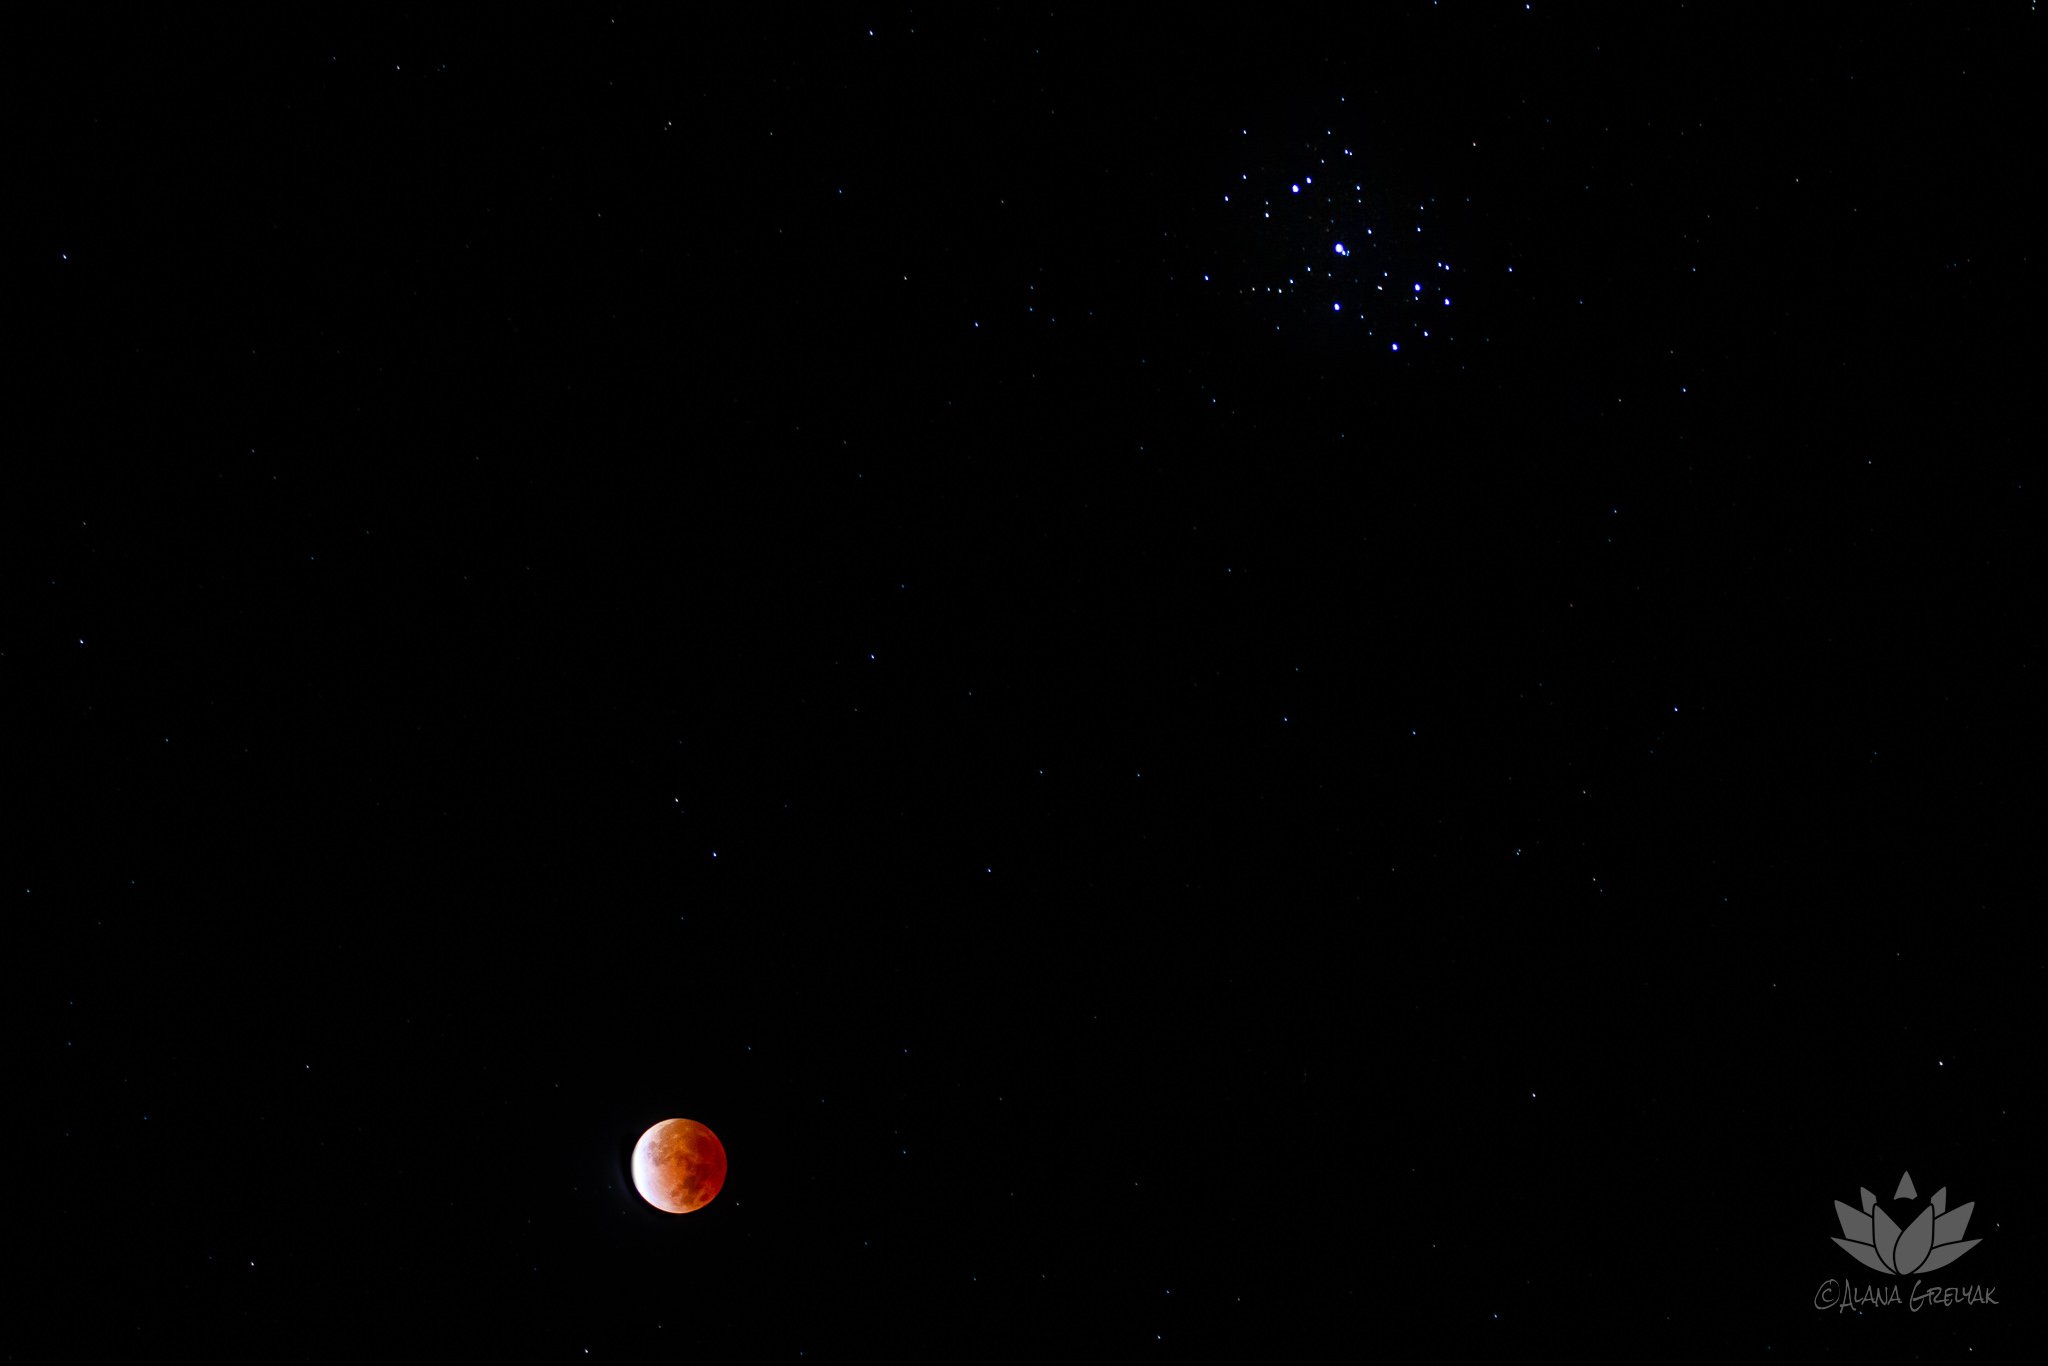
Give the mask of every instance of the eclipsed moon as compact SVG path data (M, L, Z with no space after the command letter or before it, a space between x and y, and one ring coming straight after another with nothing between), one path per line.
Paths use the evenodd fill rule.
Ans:
M721 1189L727 1170L727 1158L721 1142L707 1126L694 1120L677 1118L656 1123L639 1138L632 1155L632 1175L637 1192L657 1209L678 1214L696 1211L711 1202Z

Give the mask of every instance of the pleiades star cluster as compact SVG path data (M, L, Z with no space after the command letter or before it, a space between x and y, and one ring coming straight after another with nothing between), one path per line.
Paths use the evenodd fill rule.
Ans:
M1273 330L1299 332L1344 347L1451 363L1466 315L1454 311L1462 294L1468 313L1486 292L1450 259L1464 255L1448 215L1425 198L1399 196L1375 170L1370 130L1341 134L1334 124L1305 137L1242 129L1240 143L1224 155L1242 167L1233 180L1225 177L1215 191L1226 227L1218 239L1229 245L1200 276L1202 285L1227 290L1254 303L1253 316L1271 320ZM1488 261L1492 269L1512 274L1512 264ZM1346 118L1348 100L1338 97L1338 117Z

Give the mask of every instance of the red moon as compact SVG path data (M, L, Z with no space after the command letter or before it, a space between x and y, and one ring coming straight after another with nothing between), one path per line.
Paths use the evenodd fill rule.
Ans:
M659 1122L641 1135L632 1155L632 1174L636 1190L655 1208L675 1214L693 1212L712 1202L722 1187L727 1171L727 1157L718 1137L706 1126L693 1120L677 1118Z

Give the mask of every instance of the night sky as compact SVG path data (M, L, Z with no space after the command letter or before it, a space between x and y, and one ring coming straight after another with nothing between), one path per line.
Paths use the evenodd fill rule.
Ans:
M2031 2L1845 8L1402 2L1197 18L1184 8L657 9L216 19L69 10L16 33L12 427L0 487L0 856L13 1179L0 1354L7 1361L1101 1361L2011 1359L2042 1343L2039 786L2040 22ZM1921 1281L1996 1288L1997 1304L1816 1310L1823 1281L1903 1285L1842 1255L1834 1206L1906 1175L1975 1208L1970 1256ZM633 1140L670 1116L715 1130L731 1174L705 1209L662 1215L631 1188Z

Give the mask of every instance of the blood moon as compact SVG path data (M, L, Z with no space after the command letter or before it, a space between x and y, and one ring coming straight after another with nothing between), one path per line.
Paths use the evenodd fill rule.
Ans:
M694 1120L677 1118L662 1121L649 1128L639 1139L632 1155L632 1174L636 1189L654 1208L677 1214L692 1212L710 1203L721 1189L727 1172L727 1157L720 1141L710 1128Z

